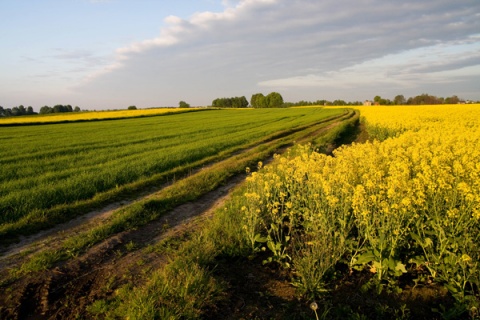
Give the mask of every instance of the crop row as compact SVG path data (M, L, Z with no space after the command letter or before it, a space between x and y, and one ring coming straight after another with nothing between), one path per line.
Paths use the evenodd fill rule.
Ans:
M0 128L0 151L2 155L0 162L0 221L3 228L22 219L27 220L31 217L44 215L45 211L58 205L75 203L130 183L141 181L172 169L201 161L218 154L232 152L249 144L260 141L277 132L311 124L343 112L339 110L313 109L281 109L277 110L213 110L189 113L183 113L166 116L91 122Z

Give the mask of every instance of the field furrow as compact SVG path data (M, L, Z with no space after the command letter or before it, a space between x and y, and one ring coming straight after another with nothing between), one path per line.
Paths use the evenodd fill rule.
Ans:
M352 113L342 112L295 127L289 127L247 144L236 146L222 158L213 157L196 169L190 170L184 179L179 179L149 195L144 194L134 202L125 200L124 207L112 208L98 220L91 214L91 220L84 220L76 224L69 225L68 229L59 227L56 232L35 237L19 246L12 246L9 252L4 252L1 275L3 286L19 289L16 294L0 298L8 307L16 299L21 303L12 309L2 309L3 314L15 314L21 317L30 314L24 307L27 300L35 306L32 310L45 315L64 314L67 310L60 307L59 303L72 303L64 300L65 296L75 300L86 299L79 307L85 309L94 291L113 279L107 275L116 270L117 275L126 272L136 265L145 263L145 267L158 263L167 256L149 253L140 249L163 240L174 241L189 228L170 229L174 226L180 226L193 216L203 213L233 186L243 179L245 166L253 166L259 161L267 161L269 156L296 141L310 141L330 132L348 121L353 122L359 118L351 118ZM128 257L118 253L125 251L125 243L130 243ZM338 132L330 137L327 143L332 143L338 136ZM39 301L32 301L36 295L34 288L38 288ZM39 290L48 284L47 294ZM114 283L115 288L125 282ZM112 294L108 289L104 294ZM90 283L87 287L83 280ZM113 270L112 263L116 266Z

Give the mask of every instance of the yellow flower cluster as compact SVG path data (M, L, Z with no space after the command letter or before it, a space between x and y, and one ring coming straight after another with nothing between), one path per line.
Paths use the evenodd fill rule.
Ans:
M378 169L384 171L388 165L389 178L384 181L389 181L392 186L396 185L396 189L388 189L389 195L402 195L403 200L395 199L394 203L415 205L416 210L421 209L425 211L440 210L440 206L444 207L444 212L449 212L448 216L456 216L453 212L457 209L468 211L473 218L479 219L478 209L480 205L480 139L480 105L447 105L440 106L365 107L359 108L369 129L373 128L380 132L391 132L390 137L397 136L397 138L378 143L367 144L362 146L358 145L345 152L354 153L363 148L370 149L377 145L377 150L368 152L375 155L371 161L380 155L383 165L378 164ZM366 173L367 182L373 179ZM373 134L373 138L387 138ZM384 184L379 184L380 189L384 188ZM362 162L361 167L366 163Z
M479 242L480 221L480 105L449 105L443 106L359 107L373 141L339 148L330 156L313 152L309 146L299 146L249 178L249 190L258 196L258 202L262 202L261 215L267 229L273 224L279 225L291 235L300 229L302 235L308 234L309 230L327 230L348 236L354 225L360 239L356 248L349 248L353 253L368 249L375 253L372 261L379 274L386 274L389 268L385 265L394 258L402 260L398 255L412 240L412 233L418 235L417 239L431 265L435 266L434 255L444 262L447 254L454 256L452 265L457 266L467 257L479 263L480 253L469 244ZM477 268L471 270L475 279L480 279ZM315 241L315 235L308 237L310 243ZM395 269L398 264L389 263Z
M106 111L71 112L67 113L59 113L44 115L36 115L17 117L11 117L0 119L0 124L31 123L43 123L54 122L94 120L105 119L124 118L146 116L150 116L160 114L178 112L185 112L185 109L177 108L154 108L152 109L122 110Z
M480 115L480 104L458 105L435 105L413 106L366 106L357 108L360 112L367 125L367 130L372 137L381 140L386 138L395 136L406 131L411 131L428 130L431 128L437 128L445 123L449 127L454 127L457 125L468 128L478 127L478 121L476 120Z

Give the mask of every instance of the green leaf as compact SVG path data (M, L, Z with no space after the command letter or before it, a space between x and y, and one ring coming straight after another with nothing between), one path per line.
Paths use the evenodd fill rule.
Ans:
M358 264L363 265L368 263L374 260L375 258L375 256L373 252L371 251L367 251L356 258L355 264Z
M273 252L277 251L275 250L275 246L273 241L268 241L267 243L267 247Z
M262 237L260 234L256 234L254 240L256 242L263 243L267 242L268 238L267 240L267 237Z
M425 237L423 240L419 235L412 233L410 234L413 240L418 243L421 247L426 248L433 246L433 242L431 238L429 237Z
M433 242L431 238L428 237L424 239L425 243L425 248L427 248L431 246L433 246Z
M455 286L451 284L445 284L444 286L446 287L448 291L454 295L458 293L459 293L459 289Z
M409 263L414 263L418 266L422 265L426 265L424 264L429 260L426 260L424 256L419 255L419 256L412 257L409 261Z
M402 272L403 273L407 273L407 271L405 267L405 264L404 264L400 262L398 262L395 268L395 270L398 270Z
M387 263L388 263L388 268L393 271L397 270L396 269L396 261L391 257L387 260L389 261L385 261L386 259L384 260L384 264Z
M393 271L394 275L398 277L402 275L403 273L407 273L407 271L404 264L399 261L395 261L395 267L390 269Z
M410 233L411 238L417 243L421 246L424 247L423 242L420 236L414 233Z

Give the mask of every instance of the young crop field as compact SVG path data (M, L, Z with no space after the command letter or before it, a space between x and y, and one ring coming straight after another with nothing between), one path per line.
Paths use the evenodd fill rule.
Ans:
M317 109L241 110L210 110L173 114L165 116L122 119L118 120L5 127L0 127L0 227L0 235L5 239L7 235L24 234L57 220L64 221L69 215L62 216L62 211L86 201L101 198L103 202L126 190L124 186L154 184L167 177L173 180L176 170L189 170L206 163L216 157L225 157L242 148L260 143L273 135L296 130L342 114L343 110Z
M79 112L59 113L38 115L34 115L11 117L0 118L0 126L9 125L31 124L52 123L75 122L84 121L99 120L118 119L122 118L143 117L149 116L164 115L173 113L197 111L197 109L167 108L156 108L152 109L123 110L109 111L93 111Z

